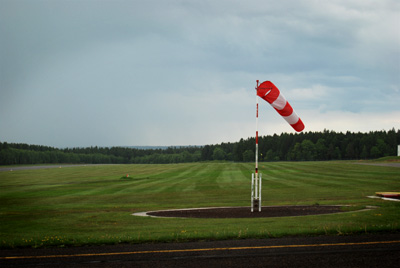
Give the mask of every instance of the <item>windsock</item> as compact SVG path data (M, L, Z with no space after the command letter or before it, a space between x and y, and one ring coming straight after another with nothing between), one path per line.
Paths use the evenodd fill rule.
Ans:
M273 83L269 81L265 81L259 85L256 89L257 91L257 95L266 101L272 106L273 106L278 113L298 132L301 132L305 127L302 121L298 116L289 103L282 94L279 90Z

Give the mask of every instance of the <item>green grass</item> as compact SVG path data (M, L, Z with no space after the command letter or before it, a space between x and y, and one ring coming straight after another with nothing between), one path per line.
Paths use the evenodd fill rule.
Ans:
M222 239L265 238L298 235L315 235L328 234L335 235L400 230L400 203L366 198L378 191L400 191L400 168L392 167L358 165L350 161L334 161L330 162L287 162L261 163L259 168L263 176L263 205L353 205L345 214L275 218L238 219L191 219L155 218L132 216L131 213L153 210L200 207L231 206L250 206L250 182L254 163L200 163L157 165L117 165L89 166L0 172L0 247L38 247L101 244L161 242ZM353 211L366 206L379 206L379 209L360 212Z

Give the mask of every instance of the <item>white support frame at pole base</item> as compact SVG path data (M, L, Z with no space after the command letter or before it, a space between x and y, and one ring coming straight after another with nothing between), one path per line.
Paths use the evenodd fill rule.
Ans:
M252 173L251 193L251 212L252 212L256 211L261 212L261 204L262 200L261 196L262 190L261 192L262 184L262 174L260 173Z

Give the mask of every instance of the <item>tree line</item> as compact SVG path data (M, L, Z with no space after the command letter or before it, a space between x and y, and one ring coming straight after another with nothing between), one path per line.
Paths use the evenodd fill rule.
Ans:
M247 162L255 161L255 136L235 142L201 146L175 147L169 147L165 149L141 149L122 147L105 147L67 148L61 149L47 146L0 142L0 165L31 164L66 163L81 163L94 164L107 163L116 164L139 163L144 164L167 163L178 163L220 160L224 161ZM387 156L397 156L397 146L400 142L400 130L393 129L388 131L375 131L366 133L338 132L326 130L322 132L285 133L259 137L259 161L304 161L372 159Z

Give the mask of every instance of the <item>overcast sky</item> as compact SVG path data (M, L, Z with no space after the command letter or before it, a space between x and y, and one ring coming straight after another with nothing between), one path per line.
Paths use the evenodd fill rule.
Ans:
M197 0L130 0L95 1L83 0L0 0L0 141L36 144L58 147L139 145L200 145L233 142L255 135L255 92L256 80L270 80L280 89L305 124L305 131L320 131L326 130L361 132L380 130L400 129L400 2L396 0L265 1ZM268 135L295 132L268 103L260 99L259 134Z

